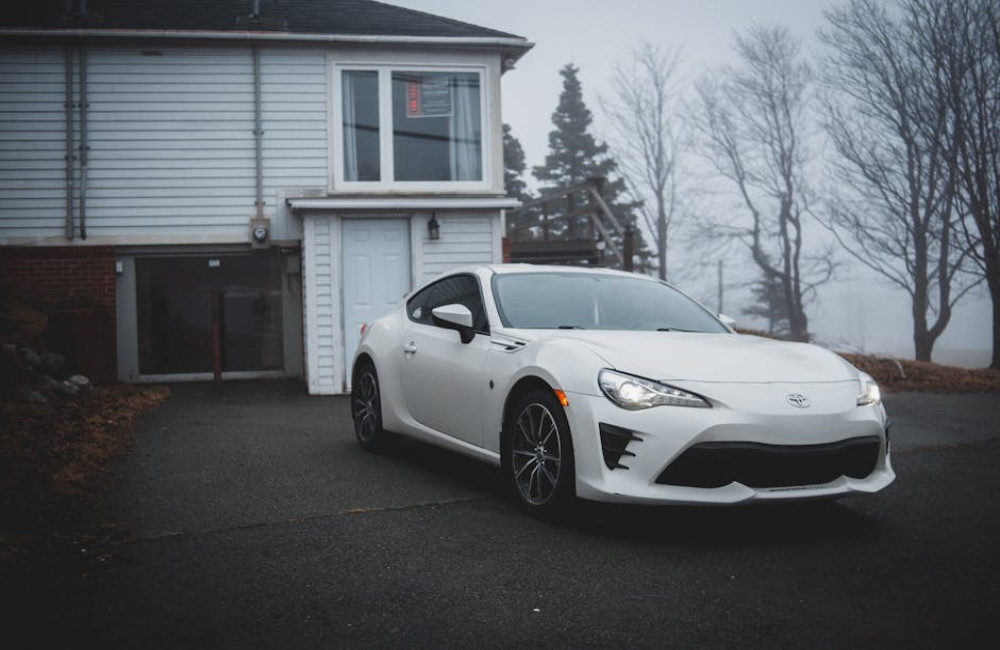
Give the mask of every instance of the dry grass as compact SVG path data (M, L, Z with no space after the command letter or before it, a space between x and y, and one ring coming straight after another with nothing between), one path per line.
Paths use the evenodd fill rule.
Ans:
M840 356L846 359L857 368L871 375L885 392L920 392L963 393L1000 391L1000 371L987 368L979 369L969 369L895 358L885 355L868 355L840 352ZM761 331L740 329L740 333L780 340L780 338Z
M858 368L872 375L884 391L892 392L915 391L949 393L985 392L1000 391L1000 371L989 369L969 369L940 365L928 362L896 359L880 356L841 353L841 355Z
M54 401L47 404L26 404L7 402L0 404L0 554L0 563L14 565L62 561L67 553L67 546L73 546L73 552L80 552L79 538L95 538L96 532L83 529L86 506L105 486L110 476L109 465L130 449L136 419L168 399L169 389L158 387L114 386L97 389L79 398Z

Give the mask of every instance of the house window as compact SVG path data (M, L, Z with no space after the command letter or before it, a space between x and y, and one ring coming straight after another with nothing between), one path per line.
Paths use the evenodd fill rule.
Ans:
M345 181L380 181L380 164L378 74L374 71L344 71L343 76L343 99L344 177Z
M480 72L426 70L351 69L341 71L342 165L341 178L344 183L396 184L417 183L429 186L457 182L481 184L484 180L483 121L483 97Z

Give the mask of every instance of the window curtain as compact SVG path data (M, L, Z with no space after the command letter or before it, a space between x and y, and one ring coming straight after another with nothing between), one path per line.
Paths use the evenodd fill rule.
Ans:
M449 128L450 147L451 181L477 181L482 179L478 97L479 90L477 80L464 75L453 77L451 87L453 111Z
M358 80L357 75L345 71L342 75L343 119L344 181L358 181L358 158L356 100L356 90L355 85Z

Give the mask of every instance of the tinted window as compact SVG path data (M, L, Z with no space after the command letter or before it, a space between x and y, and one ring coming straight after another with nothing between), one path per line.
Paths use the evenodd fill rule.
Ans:
M511 327L552 329L559 328L647 331L666 330L704 332L729 332L718 320L698 304L666 284L641 278L577 273L526 273L494 276L493 285L498 308L504 324Z
M482 181L482 138L479 76L475 73L407 72L392 72L392 85L394 176L396 181Z
M478 281L474 276L460 275L446 278L423 289L407 302L407 312L410 319L416 322L428 325L433 325L431 312L436 307L452 304L460 304L466 306L472 312L475 331L487 334L489 330Z

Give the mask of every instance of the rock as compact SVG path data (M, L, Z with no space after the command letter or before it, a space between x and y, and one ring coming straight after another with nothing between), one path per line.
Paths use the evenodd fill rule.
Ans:
M41 366L44 373L56 378L64 378L66 375L66 360L64 356L56 352L46 352L41 357Z
M67 380L58 383L52 388L59 394L67 396L75 396L79 395L81 389L73 383Z
M39 392L28 389L21 389L18 393L18 400L25 403L36 403L41 404L48 403L48 399Z
M75 385L80 389L85 391L93 388L93 385L89 379L89 378L83 375L74 375L69 377L67 381Z
M4 360L0 360L0 400L5 400L12 396L17 385L18 376L15 366L11 363Z
M19 351L22 360L32 369L38 368L42 364L40 356L28 347L22 347Z

